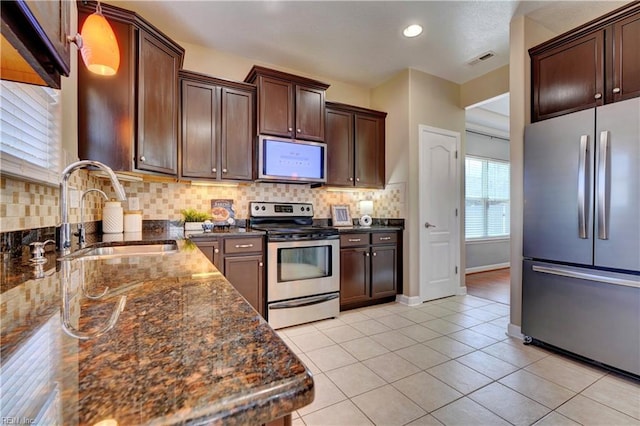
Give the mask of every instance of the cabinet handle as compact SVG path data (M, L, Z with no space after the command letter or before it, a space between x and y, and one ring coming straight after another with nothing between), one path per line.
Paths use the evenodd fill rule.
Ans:
M217 253L215 254L219 253L219 249L215 248L217 249L214 249L214 253Z
M354 179L351 177L350 176L349 181L353 182Z
M146 160L144 156L141 156L140 159L141 162L147 161Z
M596 93L594 97L597 100L602 98L602 94L600 93Z
M290 132L293 130L290 126L288 129L289 133Z
M213 173L217 173L217 168L213 168L212 171Z
M259 267L263 267L263 262L259 262Z
M364 253L366 257L369 257L370 255L370 253L368 252L366 252Z
M377 252L374 252L373 255L374 257L377 256Z
M359 182L360 180L360 178L356 178L356 181Z
M255 245L251 244L237 244L236 243L235 248L251 248Z
M617 87L613 89L613 93L616 94L621 92L621 89L618 87Z
M379 240L382 241L387 241L391 239L391 237L379 237Z
M297 133L302 133L301 129L297 129Z
M362 240L359 238L349 238L348 241L351 242L359 242Z
M223 173L227 173L229 171L225 168L223 168L222 171Z

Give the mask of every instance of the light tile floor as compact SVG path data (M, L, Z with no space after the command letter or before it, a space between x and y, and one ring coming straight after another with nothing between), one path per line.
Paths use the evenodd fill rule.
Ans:
M509 425L640 425L640 382L607 371L536 347L523 345L520 340L507 337L505 333L509 320L509 306L467 295L447 298L412 307L392 303L344 312L338 318L280 330L279 334L314 374L316 395L313 403L293 413L293 425Z

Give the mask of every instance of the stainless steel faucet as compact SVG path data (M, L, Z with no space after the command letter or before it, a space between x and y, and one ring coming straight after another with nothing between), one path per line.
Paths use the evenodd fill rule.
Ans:
M104 171L109 177L118 199L121 201L126 201L126 194L114 171L106 165L100 162L92 160L80 160L69 165L62 171L62 180L60 184L60 207L61 229L61 243L60 248L64 254L68 254L71 244L71 237L68 207L68 189L69 179L72 173L76 170L87 167L92 166L96 167Z

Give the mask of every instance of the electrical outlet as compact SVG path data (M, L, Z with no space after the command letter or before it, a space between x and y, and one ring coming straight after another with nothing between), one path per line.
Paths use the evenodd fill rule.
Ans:
M79 208L80 206L80 191L74 188L70 188L69 193L69 207L72 208Z

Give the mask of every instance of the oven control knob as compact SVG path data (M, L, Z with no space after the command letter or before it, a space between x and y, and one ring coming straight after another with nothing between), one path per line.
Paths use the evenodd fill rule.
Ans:
M266 209L265 205L264 207L263 205L261 208L262 211L265 211Z
M309 212L310 211L310 207L306 207L306 211Z
M257 204L254 208L254 210L259 210L260 208Z
M305 210L304 206L301 206L301 211L304 211Z

